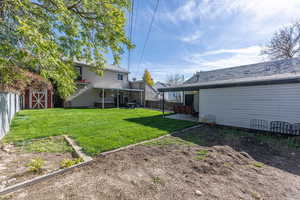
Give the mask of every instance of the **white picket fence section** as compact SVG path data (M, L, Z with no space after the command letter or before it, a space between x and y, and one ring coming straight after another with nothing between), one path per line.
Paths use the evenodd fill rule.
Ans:
M18 112L20 109L20 97L19 95L14 93L0 92L0 139L9 131L10 125L11 122L16 112Z

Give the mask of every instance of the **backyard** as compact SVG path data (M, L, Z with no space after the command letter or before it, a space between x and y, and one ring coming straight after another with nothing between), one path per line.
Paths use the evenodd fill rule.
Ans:
M201 125L201 126L161 139L103 156L96 157L90 164L67 172L63 174L28 187L3 197L3 199L26 199L30 200L39 199L105 199L109 200L120 199L156 199L173 200L196 199L215 200L224 199L261 200L265 199L280 200L286 199L291 200L300 199L300 149L300 141L296 138L281 137L271 135L251 133L230 128Z
M23 110L16 115L11 126L11 130L4 139L5 142L9 142L18 143L33 139L62 135L67 135L74 139L79 146L81 146L84 152L89 155L94 156L102 152L157 137L170 133L170 132L194 125L195 123L191 122L162 118L161 112L147 109L60 109L48 109L46 110Z

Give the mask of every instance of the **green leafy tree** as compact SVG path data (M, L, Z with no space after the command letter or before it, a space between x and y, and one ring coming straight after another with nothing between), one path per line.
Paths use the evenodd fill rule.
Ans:
M35 72L52 81L57 85L60 95L64 98L68 96L74 91L75 87L74 79L77 75L73 67L73 60L83 60L88 63L94 63L92 68L97 74L102 75L105 62L106 64L105 54L112 53L115 64L119 63L123 48L133 48L133 46L126 36L125 29L126 19L125 15L130 6L130 0L0 0L0 83L5 84L9 82L14 82L18 78L18 74L14 72L15 67L26 69Z
M143 79L148 85L153 86L154 84L154 82L149 71L146 69L145 69L143 77Z

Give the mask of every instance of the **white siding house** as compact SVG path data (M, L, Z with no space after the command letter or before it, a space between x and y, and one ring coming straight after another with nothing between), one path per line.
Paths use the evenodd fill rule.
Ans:
M102 76L97 75L94 71L91 70L91 66L86 64L80 63L75 63L75 67L78 73L78 88L76 92L65 101L65 107L102 107L100 108L109 107L114 107L125 106L129 103L135 103L141 106L144 104L142 97L144 92L144 88L132 88L130 83L128 77L129 72L127 70L115 65L107 65Z
M256 129L279 132L285 131L285 133L300 135L300 58L281 60L223 69L204 72L198 72L191 78L182 85L174 87L163 88L159 90L160 92L183 91L186 93L195 92L199 92L198 98L194 96L194 107L197 106L199 114L199 122L206 122L229 126Z

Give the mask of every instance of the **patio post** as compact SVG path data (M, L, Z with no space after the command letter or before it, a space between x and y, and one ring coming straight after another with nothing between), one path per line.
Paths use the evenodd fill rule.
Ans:
M165 104L164 106L165 102L165 96L163 91L162 105L163 118L165 118Z
M104 99L105 93L104 92L104 88L102 88L102 109L104 109Z
M117 90L117 108L119 108L119 90Z
M141 90L140 95L141 107L143 105L142 92ZM145 108L145 105L144 106Z
M185 107L185 92L184 91L182 92L183 96L182 102Z

